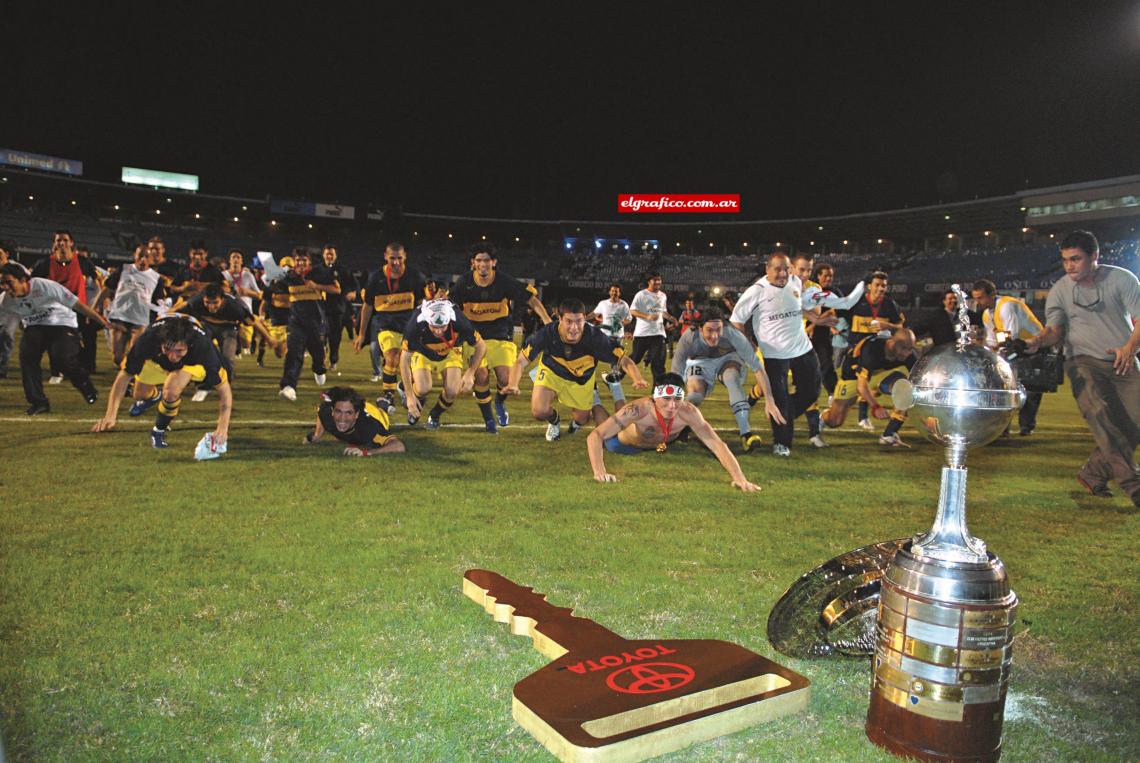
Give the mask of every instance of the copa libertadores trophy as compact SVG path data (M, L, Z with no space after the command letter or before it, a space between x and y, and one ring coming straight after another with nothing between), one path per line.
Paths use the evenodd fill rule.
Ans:
M958 341L928 352L912 369L909 384L895 385L895 405L906 410L928 438L945 446L947 464L942 470L938 511L931 531L917 535L898 550L883 578L878 612L871 696L865 731L871 741L899 755L934 761L994 761L1000 757L1002 723L1011 662L1012 633L1017 603L1002 562L968 531L966 520L966 449L986 444L998 437L1025 398L1006 359L971 341L964 294L956 283L953 288L959 299Z

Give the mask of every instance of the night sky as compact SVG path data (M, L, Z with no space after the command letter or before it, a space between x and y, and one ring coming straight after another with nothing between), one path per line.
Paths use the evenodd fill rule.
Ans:
M200 174L202 192L400 206L411 212L547 218L614 218L618 192L740 193L743 219L768 219L871 211L1012 193L1020 189L1140 173L1140 0L1126 3L823 3L777 12L697 12L698 5L635 4L588 16L574 16L566 4L527 4L510 16L488 6L415 15L314 3L310 12L287 14L184 3L185 15L136 10L47 16L23 9L4 16L11 23L0 63L0 146L83 160L88 178L117 180L120 164Z

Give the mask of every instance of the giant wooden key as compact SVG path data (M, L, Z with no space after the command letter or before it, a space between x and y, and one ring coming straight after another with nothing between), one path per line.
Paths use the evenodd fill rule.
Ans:
M494 572L470 569L464 575L463 592L514 633L531 637L537 650L554 661L516 684L513 693L513 718L562 761L638 761L806 709L810 692L808 679L736 644L718 640L626 640L591 620L571 615L572 609L553 606L530 587L522 587Z

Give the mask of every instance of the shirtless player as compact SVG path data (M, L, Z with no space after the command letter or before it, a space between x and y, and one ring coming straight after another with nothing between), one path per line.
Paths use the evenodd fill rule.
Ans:
M600 482L616 482L618 477L606 471L603 458L603 449L629 456L654 447L660 452L688 426L714 454L732 478L732 485L746 492L756 492L761 488L746 479L739 464L727 446L703 417L698 408L684 401L684 381L678 374L668 373L658 379L651 398L643 398L624 407L592 431L587 438L587 447L594 478Z

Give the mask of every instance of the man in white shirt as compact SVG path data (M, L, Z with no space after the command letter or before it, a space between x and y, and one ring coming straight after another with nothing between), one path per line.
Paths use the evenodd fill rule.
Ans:
M630 314L636 319L632 351L630 358L634 364L639 364L644 360L649 366L654 380L665 374L666 338L666 325L671 327L676 325L676 321L667 311L667 296L662 290L662 276L658 273L651 273L647 279L647 287L636 294L630 306Z
M809 441L816 447L827 447L820 434L819 412L817 405L821 383L820 365L804 326L804 313L823 307L847 309L860 299L866 287L860 282L848 297L840 298L816 285L805 288L800 279L792 273L788 254L776 252L767 257L764 277L747 289L736 304L731 317L732 326L743 332L748 320L767 369L774 402L787 423L772 422L774 439L773 454L788 457L794 433L794 419L804 413L809 425ZM794 398L788 395L787 383L789 370L796 388ZM827 325L834 325L835 316L821 319Z
M34 278L19 264L9 263L0 268L0 288L5 294L3 310L21 317L24 328L20 348L21 373L25 395L30 405L26 412L30 416L50 412L50 403L43 390L41 360L45 351L49 353L54 367L63 373L81 393L88 404L95 403L99 395L79 360L79 335L76 312L109 329L109 324L103 317L84 304L64 286L50 279Z
M1023 301L1011 296L998 295L996 285L988 279L978 279L971 288L971 295L979 310L983 311L982 319L986 336L985 342L988 347L995 350L1009 340L1027 341L1040 335L1045 328ZM1036 426L1036 419L1043 395L1040 391L1027 394L1026 401L1018 413L1020 436L1031 435Z
M151 267L152 255L146 246L140 245L134 250L134 264L125 263L105 281L93 304L96 310L104 313L111 323L110 346L113 362L116 368L120 367L131 344L151 322L151 313L159 311L158 304L165 294L160 273ZM110 306L104 310L103 305L108 297L112 300Z
M587 316L587 322L596 322L597 327L608 337L615 346L623 346L625 328L632 320L629 305L622 299L620 286L614 282L609 288L609 298L598 303L594 311ZM624 392L622 388L620 367L614 366L609 373L602 377L610 389L616 405L615 411L620 409L625 401Z

